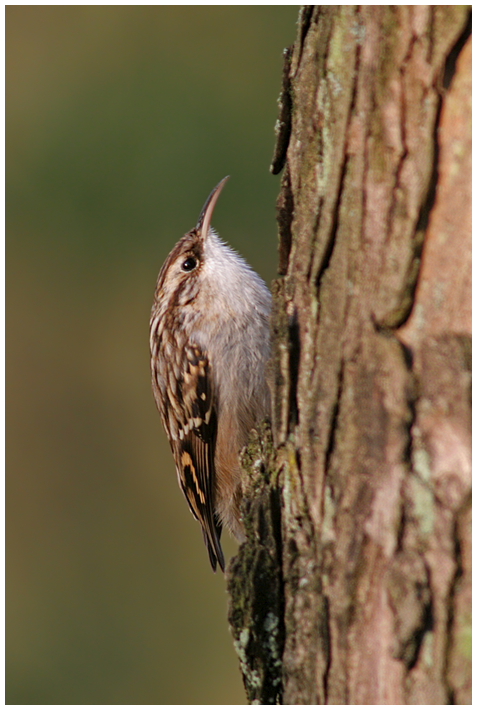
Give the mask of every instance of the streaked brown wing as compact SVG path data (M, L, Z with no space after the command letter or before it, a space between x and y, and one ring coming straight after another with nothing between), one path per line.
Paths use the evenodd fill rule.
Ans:
M184 440L173 442L173 448L180 485L192 512L201 524L212 567L215 572L217 560L223 570L225 564L220 542L221 526L214 512L213 499L213 488L215 474L213 460L213 444L198 437L193 430Z
M168 434L174 456L179 483L193 515L201 524L212 567L215 571L218 562L223 571L225 563L220 541L221 525L214 511L215 481L215 466L214 462L217 427L217 418L214 403L213 378L209 361L206 354L196 345L186 345L182 351L182 361L179 370L183 376L179 378L174 377L174 393L168 388L162 387L159 405L164 425ZM165 369L172 368L172 363L167 363Z

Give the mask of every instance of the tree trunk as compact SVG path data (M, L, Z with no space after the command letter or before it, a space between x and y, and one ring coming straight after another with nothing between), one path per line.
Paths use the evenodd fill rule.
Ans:
M244 516L249 537L229 566L230 622L250 702L265 704L345 704L470 703L471 495L470 463L471 69L470 10L462 6L306 6L300 10L297 41L285 55L284 82L273 173L284 169L278 205L281 278L274 283L273 352L270 374L273 402L272 426L258 431L244 456L245 486Z

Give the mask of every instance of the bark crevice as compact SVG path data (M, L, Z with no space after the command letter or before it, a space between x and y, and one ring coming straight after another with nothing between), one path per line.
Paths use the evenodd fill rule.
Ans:
M288 58L289 132L278 207L280 271L283 277L273 284L271 389L273 401L270 446L258 456L266 466L257 480L257 452L248 459L244 503L248 538L231 570L230 583L236 590L230 618L235 640L248 640L239 649L249 699L268 704L273 695L285 704L417 704L466 703L470 698L470 600L471 596L470 495L470 177L470 25L468 8L458 6L307 6L300 11L297 41ZM279 664L259 643L265 623L257 605L258 588L282 612ZM267 570L268 588L252 562ZM280 517L270 512L280 501ZM249 578L261 587L250 589Z

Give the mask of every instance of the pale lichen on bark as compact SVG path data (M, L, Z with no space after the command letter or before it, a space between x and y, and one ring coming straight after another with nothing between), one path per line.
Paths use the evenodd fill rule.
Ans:
M265 422L257 433L253 431L249 445L242 455L244 497L242 511L248 541L242 544L237 555L231 561L227 569L227 580L230 597L229 620L249 702L253 704L279 704L282 696L282 658L284 633L283 616L283 583L281 571L280 492L276 475L271 475L267 472L273 471L275 458L269 425Z

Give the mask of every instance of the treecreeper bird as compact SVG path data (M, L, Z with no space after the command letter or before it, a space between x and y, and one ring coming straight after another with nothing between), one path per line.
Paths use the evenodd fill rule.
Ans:
M218 564L224 571L225 561L220 542L222 527L226 526L240 542L244 540L244 531L240 513L241 489L240 450L246 445L250 430L270 413L270 396L265 377L265 367L270 355L270 325L271 295L266 285L239 254L221 240L211 226L212 215L219 196L228 178L224 178L212 191L204 206L196 227L182 237L169 254L159 273L150 320L150 344L153 393L172 449L179 483L193 515L200 522L213 571Z

